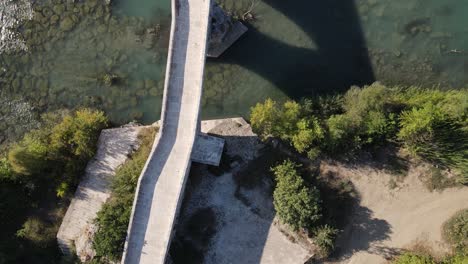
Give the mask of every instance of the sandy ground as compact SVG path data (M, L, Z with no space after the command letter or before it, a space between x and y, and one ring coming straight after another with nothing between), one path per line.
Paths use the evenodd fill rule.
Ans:
M204 256L191 262L184 258L173 263L257 263L302 264L311 256L310 252L287 239L274 224L274 211L271 198L272 186L264 176L262 183L251 189L237 185L232 169L252 160L259 146L258 139L252 134L249 125L245 124L214 125L210 132L225 136L228 156L239 156L241 161L231 161L231 171L217 176L203 167L194 170L195 177L190 176L191 182L188 187L190 193L182 210L178 229L179 252L195 251L194 257ZM322 162L321 171L323 175L330 173L341 178L347 178L352 182L358 195L358 201L349 223L338 237L335 255L336 260L328 263L353 264L375 264L384 263L396 254L420 241L441 254L449 250L441 238L440 226L458 210L468 207L468 187L452 188L431 192L424 185L420 179L427 169L424 165L409 166L406 177L392 189L389 183L395 176L369 165L360 165L352 167L340 163Z
M447 247L441 239L441 225L457 211L468 207L468 188L450 188L440 192L429 192L419 179L424 170L420 168L410 168L406 177L403 182L399 183L399 187L392 190L389 186L389 181L392 176L380 170L366 167L348 168L338 165L331 165L326 163L322 165L322 170L336 173L351 180L360 196L360 202L348 226L343 232L338 241L338 250L342 257L340 263L355 264L372 264L385 263L385 259L390 257L402 249L407 248L419 241L433 247L435 251L442 252L446 251Z
M232 119L220 125L215 123L208 132L219 135L223 135L226 141L225 148L225 153L232 157L237 156L236 160L231 162L231 169L217 176L203 165L192 167L190 179L187 186L186 199L182 208L179 221L176 227L177 232L176 237L171 249L181 245L177 253L173 254L173 263L185 263L225 264L238 263L249 264L266 263L304 263L310 255L308 251L287 239L273 223L275 214L272 201L272 183L266 180L251 188L240 187L236 182L234 172L246 163L254 158L262 147L258 139L252 132L250 126L241 119ZM195 251L193 255L188 254Z

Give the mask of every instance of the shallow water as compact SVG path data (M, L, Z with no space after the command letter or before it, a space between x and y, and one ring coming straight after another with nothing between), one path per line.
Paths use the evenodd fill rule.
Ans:
M344 90L353 85L363 85L378 80L388 84L461 87L466 85L468 68L468 2L461 0L296 0L292 3L284 0L219 0L225 10L240 18L253 3L252 19L246 22L249 28L247 34L218 59L209 59L206 65L202 116L206 118L247 115L251 106L268 97L281 100ZM36 19L20 29L30 48L28 53L3 54L0 58L3 71L0 77L2 98L29 102L39 112L68 107L89 106L103 108L115 123L123 123L136 119L147 124L159 119L170 24L170 0L115 0L111 9L98 0L86 0L82 3L61 5L59 0L50 0L35 4ZM1 135L8 137L19 134L14 123L2 126ZM63 9L58 18L54 17L57 4ZM3 111L1 115L9 115L8 111Z

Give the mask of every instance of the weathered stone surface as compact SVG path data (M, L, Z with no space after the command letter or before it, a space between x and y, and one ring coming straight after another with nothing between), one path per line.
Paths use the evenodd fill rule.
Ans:
M138 134L143 127L129 127L119 128L103 130L99 139L97 152L92 161L88 163L85 174L82 179L75 193L75 195L66 213L57 235L58 242L59 246L64 254L71 254L71 249L75 246L77 254L82 261L91 260L95 253L92 247L92 241L95 231L94 221L99 211L110 195L111 189L111 180L115 173L117 167L124 163L132 151L139 145Z
M27 50L27 47L25 43L19 36L18 32L15 31L15 29L22 21L27 20L31 20L33 16L33 12L30 0L19 0L15 1L9 0L0 1L0 54L6 51L23 50Z

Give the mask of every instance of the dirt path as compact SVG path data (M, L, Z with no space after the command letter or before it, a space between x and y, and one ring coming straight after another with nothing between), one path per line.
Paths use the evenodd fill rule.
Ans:
M368 263L372 264L385 263L385 259L418 241L422 241L431 246L438 252L443 252L447 250L446 245L442 242L440 229L442 224L458 210L468 207L468 187L447 189L442 192L429 192L419 179L422 169L410 168L407 176L403 182L399 183L399 187L392 190L388 183L392 176L380 170L365 167L353 168L346 168L335 165L325 164L321 166L324 171L330 171L350 179L353 183L360 196L360 203L352 217L351 222L338 240L338 250L342 257L340 263L352 264L356 263L363 264Z

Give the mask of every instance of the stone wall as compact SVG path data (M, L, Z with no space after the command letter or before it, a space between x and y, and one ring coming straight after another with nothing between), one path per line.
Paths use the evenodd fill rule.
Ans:
M111 181L118 167L126 161L128 157L139 145L138 134L144 126L128 126L126 127L103 130L99 139L97 152L94 158L88 163L85 174L82 179L77 189L63 220L57 235L58 244L60 248L65 255L73 254L74 250L82 261L86 261L92 259L96 253L92 247L92 242L96 228L93 222L103 205L109 197L111 193Z

